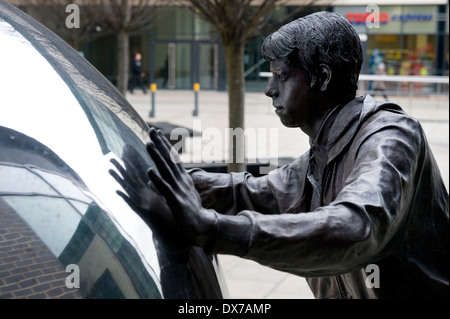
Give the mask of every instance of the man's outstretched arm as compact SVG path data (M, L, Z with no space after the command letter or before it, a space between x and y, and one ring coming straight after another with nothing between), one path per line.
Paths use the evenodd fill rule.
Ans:
M304 276L324 276L351 271L367 263L383 249L406 218L405 206L412 191L404 186L410 184L420 153L417 143L392 138L395 134L384 132L371 135L360 148L361 152L356 160L356 167L336 200L328 205L311 212L292 214L264 215L254 211L245 210L234 216L221 215L211 209L204 209L190 177L180 164L175 164L170 158L170 145L153 130L148 149L152 158L158 160L162 178L153 173L150 177L160 191L166 198L181 231L186 232L193 245L198 245L216 253L231 254L251 259L274 268ZM375 147L381 143L383 138L387 139L383 147ZM406 156L396 156L400 152Z

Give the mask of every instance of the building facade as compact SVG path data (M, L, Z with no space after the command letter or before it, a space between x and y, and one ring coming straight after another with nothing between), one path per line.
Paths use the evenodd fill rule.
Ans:
M386 64L387 74L392 75L442 75L448 73L448 18L448 5L386 5L372 8L379 18L371 17L372 12L370 7L364 6L337 6L333 8L335 12L345 16L361 36L365 50L365 65L362 73L371 74L375 73L377 64L382 61Z
M292 18L297 18L316 11L325 10L333 11L345 17L355 28L362 40L365 58L361 74L373 74L381 62L385 63L387 75L449 75L449 24L448 20L449 8L448 1L442 0L419 1L415 0L391 0L365 1L343 0L319 0ZM194 83L199 83L202 90L226 90L226 81L225 60L219 35L212 25L201 19L199 15L185 8L179 7L157 7L156 21L152 29L138 35L133 35L130 40L130 61L136 52L142 53L143 58L142 63L145 76L145 85L156 84L158 89L192 89ZM109 35L83 45L80 49L81 53L109 79L115 84L117 69L117 41L115 35ZM246 89L250 91L263 91L268 80L259 76L260 72L269 71L269 66L261 57L260 48L266 34L247 42L245 54L245 67ZM305 2L301 0L290 0L287 6L279 6L273 13L272 22L279 21Z
M373 8L367 5L346 5L346 1L339 1L339 5L310 7L297 17L319 10L330 10L342 15L352 24L360 36L363 44L365 59L361 74L374 74L377 66L381 62L385 63L387 75L448 75L449 51L449 42L448 3L444 1L428 2L425 6L414 3L390 1L390 5L380 5ZM200 83L201 90L226 90L226 82L225 63L219 36L212 26L196 15L181 8L163 8L165 17L150 32L134 42L135 50L142 50L147 58L146 66L149 82L158 84L158 88L169 89L191 89L194 83ZM265 37L264 35L259 38L251 40L247 45L245 54L246 86L248 91L262 91L268 79L258 77L260 71L268 71L268 64L263 61L259 49ZM273 19L279 18L293 10L293 6L277 8ZM378 15L370 17L374 12Z

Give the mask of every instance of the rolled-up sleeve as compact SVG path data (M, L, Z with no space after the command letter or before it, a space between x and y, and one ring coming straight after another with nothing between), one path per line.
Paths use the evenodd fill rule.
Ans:
M263 213L279 213L273 191L269 184L267 176L258 177L254 177L249 173L245 172L239 173L211 173L196 169L189 172L202 199L202 203L205 208L212 209L221 214L228 215L235 215L243 210L254 210Z
M249 210L256 211L262 214L281 214L293 211L305 211L305 190L306 172L308 168L309 156L308 152L291 163L272 171L267 175L256 177L247 172L237 173L212 173L196 168L188 171L192 178L196 188L202 199L202 203L205 208L213 209L222 214L229 215L235 215L244 210Z

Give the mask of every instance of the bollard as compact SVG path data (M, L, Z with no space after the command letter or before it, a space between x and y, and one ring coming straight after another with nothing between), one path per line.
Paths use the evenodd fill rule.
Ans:
M157 85L154 83L153 82L150 86L151 96L151 109L149 115L149 117L154 117L155 115L155 93L157 89Z
M198 93L200 89L200 84L198 83L194 83L193 87L194 93L194 99L195 97L194 105L193 116L198 116Z

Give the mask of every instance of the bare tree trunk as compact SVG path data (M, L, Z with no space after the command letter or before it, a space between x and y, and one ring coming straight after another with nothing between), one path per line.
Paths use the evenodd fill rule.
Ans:
M76 35L72 34L70 34L69 43L74 49L78 51L79 49L79 39Z
M244 67L244 61L245 43L240 43L232 42L224 45L225 56L227 75L229 106L229 127L233 130L240 129L244 130L244 98L245 90ZM242 160L245 156L244 138L242 134L235 134L235 139L230 136L229 143L229 154L230 162L228 165L228 172L241 172L246 170L246 165Z
M119 91L123 94L125 94L127 89L128 84L129 62L129 34L123 30L118 33L118 57L119 61L118 68L117 87Z

